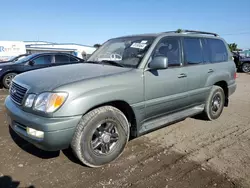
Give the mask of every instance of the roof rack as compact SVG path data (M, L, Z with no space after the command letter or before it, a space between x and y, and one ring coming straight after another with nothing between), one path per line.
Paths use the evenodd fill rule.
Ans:
M220 36L218 34L210 32L199 31L193 30L181 30L181 33L186 32L184 33L189 33L200 34L204 34L213 35L217 37Z

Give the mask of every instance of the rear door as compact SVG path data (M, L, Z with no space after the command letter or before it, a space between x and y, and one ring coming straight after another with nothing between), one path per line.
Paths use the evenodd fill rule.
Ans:
M184 60L186 69L188 73L187 85L188 89L189 97L189 107L198 105L203 104L206 99L209 90L210 89L205 86L207 78L209 74L212 74L212 71L209 71L210 67L210 62L209 55L203 47L203 39L198 37L185 37L183 38L183 42Z

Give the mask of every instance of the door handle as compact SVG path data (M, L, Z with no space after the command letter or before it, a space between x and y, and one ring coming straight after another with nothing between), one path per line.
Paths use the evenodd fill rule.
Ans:
M178 74L178 78L182 78L187 77L187 75L183 73L179 75Z
M211 73L215 71L213 69L209 69L208 72L209 73Z

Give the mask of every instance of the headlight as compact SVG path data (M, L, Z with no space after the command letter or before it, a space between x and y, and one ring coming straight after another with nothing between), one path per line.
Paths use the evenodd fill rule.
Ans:
M2 69L3 68L0 68L0 72Z
M32 94L28 95L28 96L25 101L25 107L30 107L28 108L32 107L33 104L36 96L35 94Z
M43 93L39 95L38 96L36 100L35 99L34 110L35 110L44 112L49 113L56 111L58 108L62 106L62 105L65 101L68 95L67 93L60 92L56 93L52 93L46 92L47 93Z

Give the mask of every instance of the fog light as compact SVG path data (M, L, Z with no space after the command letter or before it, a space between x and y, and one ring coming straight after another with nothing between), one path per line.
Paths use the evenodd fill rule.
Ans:
M34 137L40 138L44 138L44 132L40 131L27 127L27 134L30 135Z

